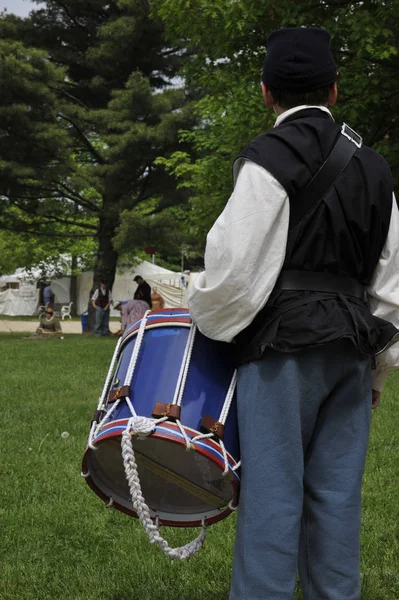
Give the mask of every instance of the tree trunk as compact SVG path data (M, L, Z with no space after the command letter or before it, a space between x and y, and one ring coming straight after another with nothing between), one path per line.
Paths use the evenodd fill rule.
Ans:
M78 257L74 254L72 254L71 266L70 289L70 302L73 302L71 309L71 315L76 317L77 313L77 273L76 275Z
M105 215L100 217L98 237L99 242L95 266L94 266L92 287L88 301L88 327L89 331L94 331L95 319L95 311L92 305L91 298L94 290L98 288L101 280L105 281L108 288L112 290L115 277L118 255L113 246L112 240L115 234L115 231L119 223L112 220Z

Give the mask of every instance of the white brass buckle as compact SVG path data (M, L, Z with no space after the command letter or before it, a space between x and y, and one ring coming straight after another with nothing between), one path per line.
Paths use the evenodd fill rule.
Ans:
M358 134L350 127L345 123L343 123L341 131L342 136L343 135L349 140L354 143L357 148L361 148L363 143L363 138Z

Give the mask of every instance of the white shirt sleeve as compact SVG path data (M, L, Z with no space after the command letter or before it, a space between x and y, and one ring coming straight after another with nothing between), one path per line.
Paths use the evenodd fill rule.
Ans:
M93 296L92 296L91 300L95 302L97 300L98 296L98 290L97 288L94 292Z
M376 316L389 321L399 329L399 212L395 196L393 196L393 202L390 225L387 239L368 289L370 311ZM389 371L399 367L399 343L396 343L377 356L377 365L373 375L373 389L381 391Z
M289 222L289 199L284 189L272 175L261 167L250 161L244 161L237 178L235 189L224 210L208 234L205 255L205 270L195 280L189 298L190 313L202 333L211 339L229 342L241 331L251 323L255 316L265 305L273 289L284 262Z

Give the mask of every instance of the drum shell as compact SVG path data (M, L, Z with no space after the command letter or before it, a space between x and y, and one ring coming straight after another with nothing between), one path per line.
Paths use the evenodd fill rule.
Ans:
M130 399L137 415L151 417L154 406L159 402L168 404L173 401L176 385L189 332L189 328L183 324L149 325L146 330L131 386ZM181 423L185 426L200 432L202 419L205 414L218 421L234 371L234 349L232 345L211 340L197 331L181 405ZM223 441L227 450L235 460L239 461L239 443L235 395L226 421ZM125 342L122 346L114 380L118 382L116 386L123 385L137 336L127 335ZM122 401L113 414L113 420L129 418L131 414L126 403Z

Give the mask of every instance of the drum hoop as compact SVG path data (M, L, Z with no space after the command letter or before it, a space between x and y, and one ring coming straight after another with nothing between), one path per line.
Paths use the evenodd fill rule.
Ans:
M237 506L239 493L239 477L236 471L230 471L235 476L231 481L233 496L230 502L224 507L220 509L213 509L209 512L214 514L206 519L206 524L211 525L225 518L234 511L230 506ZM158 511L154 514L153 521L158 516L161 525L177 527L200 527L204 517L200 516L196 521L184 520L187 515L182 515L181 519L175 520L163 511ZM93 491L109 505L110 500L110 496L101 490L93 480L89 472L88 465L88 455L93 452L88 446L83 458L82 471L85 475L86 481ZM198 445L200 449L196 448L199 453L212 461L220 467L222 471L224 467L223 458L219 460L215 460L215 456L206 452L206 446L213 444L217 445L213 440L207 439L193 443ZM185 445L183 436L180 437L166 434L160 434L155 431L151 435L157 438ZM101 440L95 440L99 444L107 439L120 437L125 428L128 419L125 419L124 426L113 431L102 437ZM113 500L112 506L130 516L137 518L135 511ZM229 460L237 464L234 458L228 452ZM199 432L187 427L186 430L195 434ZM169 425L174 425L174 423L167 423ZM123 421L119 419L119 424ZM166 424L162 422L162 426Z
M193 442L195 449L201 454L211 459L216 458L214 461L218 466L224 467L223 454L220 445L212 439L202 439ZM151 436L162 439L185 445L184 439L175 423L166 421L157 426ZM118 437L119 433L123 432L129 419L119 419L106 424L101 429L101 430L94 439L96 445L107 439L114 437ZM237 472L230 470L238 463L232 455L226 451L229 461L230 471L239 482L240 478ZM189 436L194 437L199 433L198 431L183 425ZM215 456L206 451L207 447L211 447L219 456ZM170 430L174 433L167 432L163 432L162 429Z
M192 321L190 314L189 309L175 309L175 313L172 309L166 309L157 312L150 311L147 320L147 323L149 318L152 321L156 320L160 322L166 322L174 319L180 322L186 322L186 320ZM126 330L122 336L122 339L130 333L139 328L142 317L129 326Z
M192 323L187 321L158 321L155 323L146 324L145 331L156 328L165 327L174 327L178 326L179 327L190 328ZM125 346L127 342L137 335L138 331L138 328L128 334L127 334L125 338L122 338L122 342L119 348L119 352L118 356L120 356L122 350Z
M175 527L200 527L202 524L203 516L194 521L174 520L165 513L159 510L152 519L155 521L158 515L160 525ZM206 524L211 525L229 516L234 510L229 505L219 510L215 509L212 511L213 515L206 519ZM104 493L102 489L98 487L89 474L85 478L90 488L109 506L110 500L110 496ZM125 514L137 518L136 512L132 509L128 508L116 501L112 501L112 506ZM237 503L239 487L235 479L232 483L233 489L233 499L234 505ZM88 453L93 452L88 448L83 458L82 468L84 474L87 470Z

